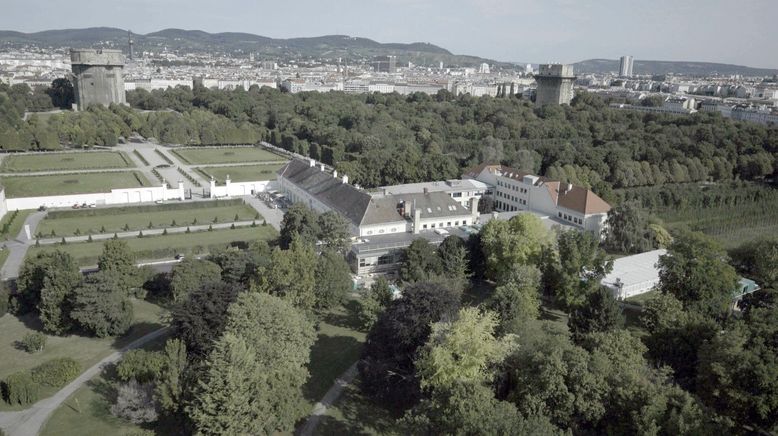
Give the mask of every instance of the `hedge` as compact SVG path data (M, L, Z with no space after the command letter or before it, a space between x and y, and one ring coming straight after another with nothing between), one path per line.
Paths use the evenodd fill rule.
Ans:
M48 212L47 219L57 219L61 218L103 216L120 215L128 213L186 210L226 206L238 206L244 204L243 199L230 199L226 200L214 200L178 203L168 203L157 205L128 206L104 208L94 208L70 210L56 210Z
M33 403L38 400L39 392L39 385L34 382L30 373L26 371L22 371L13 374L9 376L4 380L3 385L4 396L7 403L23 405Z
M34 382L42 385L46 385L54 387L61 387L73 380L81 373L80 365L74 359L67 357L63 357L50 360L34 368L30 372Z

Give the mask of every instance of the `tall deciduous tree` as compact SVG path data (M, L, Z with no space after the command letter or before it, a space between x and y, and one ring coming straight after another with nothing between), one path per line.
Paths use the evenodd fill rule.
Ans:
M113 277L117 285L129 295L132 290L142 285L142 278L135 263L135 255L130 249L126 241L118 239L106 241L103 246L103 250L98 259L98 267L103 274Z
M157 382L155 393L160 406L164 410L171 413L175 413L181 411L183 404L183 400L189 367L185 343L177 338L168 340L162 353L162 369Z
M693 310L709 316L721 316L728 308L732 301L738 278L734 269L726 261L726 254L716 242L701 233L687 232L678 236L668 250L668 254L660 257L658 264L661 291L673 295L682 302L686 310Z
M550 234L538 217L530 214L519 214L508 221L492 220L487 223L481 231L481 241L484 253L486 257L487 275L496 281L517 265L526 264L533 264L539 261L542 248L551 242Z
M260 289L282 298L288 301L296 307L306 311L312 310L316 303L315 289L316 283L315 277L316 273L317 258L312 245L307 244L298 237L294 237L287 250L277 248L273 251L271 264L264 273L260 275Z
M214 343L223 333L227 315L227 308L236 300L238 293L243 290L240 286L221 282L209 282L201 285L199 289L191 293L187 299L175 306L171 312L172 317L171 324L176 328L178 335L184 342L189 353L199 357L205 357L211 349Z
M221 268L215 263L207 260L190 258L186 258L172 268L170 282L171 297L174 302L178 302L186 300L190 294L201 287L203 283L220 281L221 277Z
M317 221L319 232L318 238L324 245L330 249L338 252L344 254L349 250L351 234L349 229L349 225L348 221L335 211L328 211L318 216Z
M623 326L624 320L621 307L607 288L601 287L588 295L584 304L576 309L570 316L568 323L574 341L579 342L589 333L602 332L606 332L619 328Z
M625 202L613 208L608 212L607 223L607 229L605 241L606 246L615 251L623 253L640 253L654 248L654 243L646 212L640 208L638 202Z
M441 260L442 270L447 277L460 279L464 279L470 275L467 249L465 241L460 237L452 235L445 238L438 248L438 254Z
M69 254L59 250L47 253L42 252L24 262L17 281L18 291L24 300L26 304L35 305L45 330L57 334L64 333L72 327L72 321L70 316L71 306L71 298L73 291L80 283L82 277L77 264Z
M327 249L318 256L315 274L315 290L316 300L315 307L319 309L325 309L337 306L343 302L347 294L353 287L353 283L351 277L351 271L348 264L340 253L331 249Z
M458 295L438 284L420 282L404 288L402 298L392 301L368 334L359 367L363 388L367 393L390 407L402 409L409 407L419 398L420 390L419 383L414 372L414 361L418 349L427 342L431 329L431 324L444 319L451 319L458 309L459 301Z
M540 284L541 274L537 267L530 265L521 265L513 269L496 288L487 305L499 315L501 331L512 331L519 333L513 330L525 320L538 318L540 311Z
M281 248L286 249L290 247L295 235L307 244L315 244L320 231L316 213L302 203L294 203L285 213L281 224L280 237L279 239Z
M404 252L403 259L400 268L400 276L402 280L412 283L424 281L433 278L442 273L443 267L440 257L438 257L433 246L427 240L419 238L414 240Z
M226 362L235 361L235 369L222 366L223 351L218 344L209 358L207 377L199 386L200 394L196 396L190 415L200 431L207 433L212 426L211 422L221 422L223 427L232 422L240 422L246 427L237 433L268 434L280 431L292 431L296 421L307 412L301 389L308 377L307 365L309 361L310 349L315 339L315 332L311 322L289 303L271 295L252 292L241 294L236 302L230 307L227 326L223 339L228 350L232 349ZM229 401L218 405L217 401L231 394L246 401L246 405L239 405ZM228 375L232 375L242 383L233 384L224 379ZM217 370L221 370L222 375L213 374Z
M133 307L127 296L125 289L118 284L115 277L101 272L97 272L86 277L82 285L76 288L74 292L72 318L83 328L99 337L113 336L125 333L129 328L133 319Z

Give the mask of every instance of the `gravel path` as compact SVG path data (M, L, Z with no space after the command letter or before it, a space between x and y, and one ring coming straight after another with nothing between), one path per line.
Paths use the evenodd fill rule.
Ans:
M300 436L312 436L321 418L326 412L328 408L333 406L342 393L343 389L353 381L357 373L357 362L355 362L339 377L335 381L332 387L328 390L324 396L315 406L311 414L301 429L296 433Z

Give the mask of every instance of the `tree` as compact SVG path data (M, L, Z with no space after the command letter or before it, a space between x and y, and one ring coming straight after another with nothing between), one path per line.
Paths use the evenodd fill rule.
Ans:
M117 239L104 242L102 254L98 258L98 268L102 273L113 277L117 285L129 295L132 290L141 286L142 282L135 261L135 255L130 249L126 241Z
M45 329L55 333L62 333L70 327L70 304L69 300L73 289L80 283L81 277L78 267L70 255L60 250L56 250L52 252L41 252L23 262L16 284L22 311L36 309L39 313Z
M99 337L113 336L125 333L129 328L133 319L133 307L127 296L126 291L117 284L115 277L98 272L87 276L84 281L74 292L72 318L84 329Z
M342 303L348 293L353 287L350 268L348 264L340 253L327 248L318 256L315 274L315 290L316 300L315 307L318 309L326 309L334 307Z
M162 370L163 362L163 356L158 352L139 349L140 350L131 350L124 354L122 358L116 366L117 375L119 379L126 382L134 379L141 383L150 383L156 381L159 377Z
M279 241L282 249L288 249L293 241L295 235L307 244L315 244L320 231L316 213L302 203L296 203L288 208L282 220ZM332 222L328 219L328 224Z
M178 302L186 300L190 294L207 282L218 282L221 278L221 268L215 263L207 260L191 258L186 258L172 268L170 280L170 288L173 301Z
M214 345L206 360L204 369L194 389L192 403L186 407L187 414L197 429L197 434L208 435L245 434L260 434L262 425L259 414L263 407L264 396L260 397L255 394L264 383L266 375L262 373L254 348L249 346L244 339L232 333L226 333Z
M358 307L357 312L357 316L363 329L369 331L375 323L380 315L391 302L393 298L393 293L385 277L379 276L371 285L369 289L365 291L361 299L357 300Z
M318 216L317 220L317 224L319 231L318 239L327 247L342 254L345 254L349 251L351 234L349 230L349 225L348 221L335 211L328 211Z
M773 238L755 241L744 244L731 252L732 263L739 271L758 282L764 288L778 290L778 239Z
M455 321L440 321L434 324L429 339L416 360L415 367L423 389L447 389L460 384L485 384L491 381L492 373L488 371L491 366L501 361L510 350L513 340L511 334L499 341L494 335L498 320L496 314L488 311L482 312L476 308L461 308Z
M71 109L73 104L75 101L74 88L71 82L66 78L57 78L52 83L50 88L45 91L51 99L51 103L56 107L63 109Z
M638 253L650 250L654 248L654 244L652 232L649 226L648 218L637 202L625 202L613 208L608 212L608 216L606 221L607 229L605 241L605 245L612 250L622 253Z
M778 432L778 341L778 307L759 307L751 310L741 320L737 320L730 324L727 329L718 331L714 337L701 345L698 352L699 360L696 390L705 403L722 415L730 417L741 426L753 426L765 433Z
M410 283L425 281L442 273L442 263L433 246L426 240L420 238L414 240L404 251L399 273L401 279Z
M497 286L487 305L499 315L501 331L515 331L516 326L529 319L536 319L540 313L540 271L534 266L521 264L504 277L504 282Z
M459 307L459 299L456 294L438 284L420 282L408 286L404 289L402 298L392 301L369 332L363 351L359 367L363 390L389 407L401 409L407 408L416 402L420 394L419 380L414 375L414 361L418 349L427 342L431 331L431 324L454 316Z
M721 316L728 308L731 303L738 278L734 270L726 261L726 254L716 242L701 233L693 232L685 232L678 236L670 246L667 255L660 256L658 264L660 281L659 287L662 292L671 294L681 301L687 310L697 311L708 316Z
M306 311L311 310L315 305L317 300L315 290L317 257L311 245L305 244L299 237L294 237L287 250L275 249L271 256L271 263L264 273L260 273L260 288L269 293L280 297L290 302L296 307Z
M188 299L173 307L171 312L172 318L171 323L175 328L179 337L185 344L187 351L191 354L198 357L205 357L211 349L214 343L222 334L226 323L227 309L237 298L238 293L243 290L237 285L220 282L209 282L203 284L200 288L190 294Z
M441 259L442 269L443 273L448 277L460 279L465 279L470 275L469 271L466 242L461 238L453 235L445 238L438 248L438 255Z
M228 283L236 284L245 283L248 277L252 275L253 271L256 267L252 261L252 255L246 251L242 250L237 247L231 247L226 249L220 250L210 255L208 260L214 263L220 268L222 280Z
M294 423L306 413L306 403L303 398L301 389L309 375L307 367L310 356L310 350L316 338L316 334L312 324L303 313L294 308L290 303L272 295L253 293L248 293L240 296L237 302L230 308L227 331L240 335L256 350L256 356L263 372L268 378L267 384L259 387L260 391L256 393L267 405L260 413L265 432L270 433L274 431L291 431L294 427Z
M481 239L484 255L486 256L487 276L496 281L517 265L536 263L539 259L542 248L550 242L549 232L539 218L530 214L519 214L508 221L492 220L485 225L481 231Z
M580 343L586 334L598 332L607 332L622 327L624 323L624 317L620 306L613 296L610 290L604 287L601 287L588 295L585 303L574 311L570 316L568 323L572 336L575 342Z
M110 410L113 415L127 420L134 424L141 424L156 421L158 416L156 403L153 397L153 385L149 383L142 384L133 379L128 382L121 384L118 388L116 403L112 405Z
M601 280L612 268L612 262L599 246L599 240L597 236L589 232L581 232L573 230L560 233L558 240L558 258L548 253L544 260L543 275L544 286L549 293L555 297L555 302L570 312L583 303L589 294L599 289Z
M185 343L179 339L170 339L165 343L165 348L162 354L162 369L155 390L155 396L159 403L161 409L171 413L175 413L181 411L183 404L184 389L187 381L186 377L189 366Z

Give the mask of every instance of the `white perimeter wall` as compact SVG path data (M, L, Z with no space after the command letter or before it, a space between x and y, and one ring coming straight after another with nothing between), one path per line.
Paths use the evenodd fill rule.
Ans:
M105 193L77 194L53 196L10 198L4 200L5 210L37 209L41 206L50 207L69 207L75 204L92 203L103 205L128 204L132 203L151 202L161 200L184 200L184 191L183 184L179 184L179 188L171 189L165 186L153 187L145 187L121 189L113 189L109 192Z
M266 180L267 181L239 182L226 181L225 186L217 186L213 182L210 189L211 193L211 197L227 197L249 195L267 191L271 181Z

